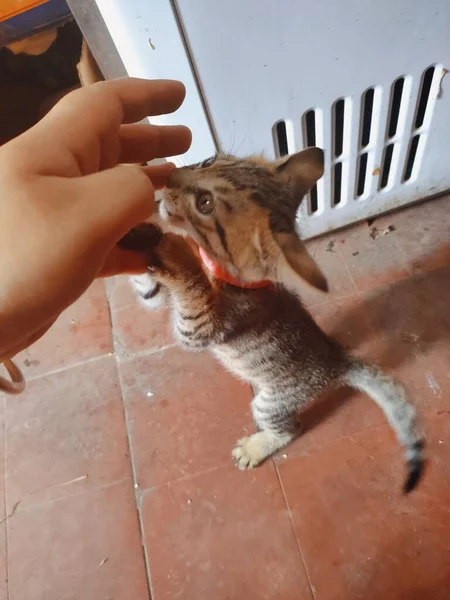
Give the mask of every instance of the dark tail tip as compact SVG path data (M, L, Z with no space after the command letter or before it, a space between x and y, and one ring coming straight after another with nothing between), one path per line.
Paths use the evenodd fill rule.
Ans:
M408 494L416 488L423 475L425 469L424 448L424 441L418 441L408 449L409 458L407 464L408 476L403 489L404 494Z

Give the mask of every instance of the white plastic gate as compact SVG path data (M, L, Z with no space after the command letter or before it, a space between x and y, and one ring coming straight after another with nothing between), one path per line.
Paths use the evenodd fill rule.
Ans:
M178 115L156 119L166 123L184 122L194 130L194 144L184 159L189 162L201 160L220 149L242 155L263 152L270 157L293 152L309 145L318 145L326 150L326 173L300 210L300 227L307 238L450 189L450 91L446 74L450 61L450 4L448 0L314 0L151 0L95 0L130 76L181 78L188 86L187 102Z

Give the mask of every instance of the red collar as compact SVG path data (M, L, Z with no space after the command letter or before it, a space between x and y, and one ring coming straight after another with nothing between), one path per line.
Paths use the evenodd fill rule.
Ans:
M268 287L272 285L272 282L268 280L264 280L256 282L245 282L233 276L211 260L203 248L199 247L199 253L203 263L216 279L239 288L248 289L259 289Z

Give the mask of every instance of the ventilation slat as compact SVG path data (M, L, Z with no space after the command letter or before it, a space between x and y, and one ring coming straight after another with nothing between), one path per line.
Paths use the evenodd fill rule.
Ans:
M388 138L391 138L395 136L397 132L400 112L402 101L403 92L405 79L402 77L395 81L392 87L391 98L391 103L389 113L389 121L387 135Z
M357 186L356 197L360 197L364 194L365 188L366 177L368 156L367 151L360 156L358 163L358 169Z
M344 137L344 126L345 104L345 99L339 99L334 105L333 117L334 129L334 156L337 158L342 155L343 151Z
M406 182L411 178L416 159L420 136L421 135L417 134L412 138L410 145L408 153L404 172L403 181Z
M317 135L316 126L317 128L316 119L316 111L311 109L306 112L303 116L303 121L304 143L305 147L311 147L316 146ZM310 191L308 196L309 202L309 209L311 214L317 213L318 207L318 194L317 185L314 185Z
M334 165L333 170L333 205L335 206L341 203L342 186L342 162L339 162Z
M276 149L278 157L285 156L289 154L288 141L286 123L284 120L279 120L275 125L274 131L276 143Z
M415 121L414 125L415 129L419 129L423 125L426 112L430 98L430 93L434 75L435 71L435 67L431 65L425 72L423 76L420 95L416 113Z
M310 211L312 214L318 211L318 200L317 185L313 185L315 186L310 190L309 196L310 202Z
M362 122L360 144L362 149L366 147L370 142L372 127L373 115L374 93L374 88L370 88L363 94L362 105Z
M346 112L346 100L343 98L339 98L334 104L332 110L332 121L333 153L334 158L337 159L343 155L344 151L344 144ZM336 206L340 204L342 199L343 177L343 165L341 159L332 166L332 206Z
M384 152L383 160L383 164L381 172L380 185L380 189L384 189L387 186L391 169L392 159L394 147L393 143L387 145Z
M303 120L303 123L305 139L305 147L311 147L316 145L316 118L314 110L310 110L305 113Z

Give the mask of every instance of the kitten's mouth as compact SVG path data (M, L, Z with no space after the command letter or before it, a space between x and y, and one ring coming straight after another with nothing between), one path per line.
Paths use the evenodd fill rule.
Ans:
M181 215L177 214L168 208L166 204L162 198L157 203L157 208L161 219L169 225L174 227L178 229L180 227L185 223L185 219Z

